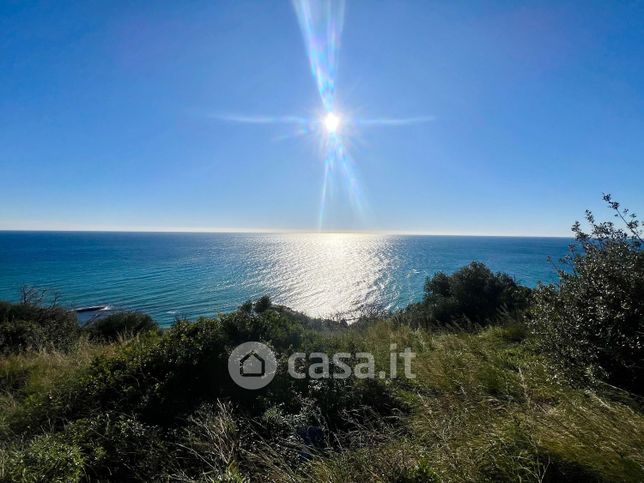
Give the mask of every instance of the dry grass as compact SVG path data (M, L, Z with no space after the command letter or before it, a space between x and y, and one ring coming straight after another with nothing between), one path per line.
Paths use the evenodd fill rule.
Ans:
M346 432L327 433L328 447L324 450L307 447L291 433L283 438L270 433L265 421L242 418L231 404L220 402L189 416L179 438L168 457L173 460L165 478L176 481L318 481L337 482L360 481L644 481L644 420L637 402L627 394L614 391L575 388L551 368L547 360L534 352L519 326L493 327L478 333L434 333L382 321L365 328L325 333L318 341L328 349L351 352L366 351L375 355L377 370L388 370L391 343L401 350L408 346L417 354L411 366L417 378L407 381L402 375L386 384L408 410L388 418L378 416L354 418ZM124 339L106 347L81 340L71 353L41 352L11 356L0 360L0 379L4 392L0 399L1 424L29 395L46 393L85 369L95 357L132 342ZM0 448L0 479L6 455ZM348 410L345 416L349 421L354 415Z
M644 481L644 418L629 395L609 396L573 388L554 372L545 359L533 353L525 342L516 342L516 327L492 328L480 333L434 334L381 323L358 334L346 333L344 343L361 341L360 345L374 352L384 365L390 342L413 347L417 354L413 367L418 377L410 384L400 380L398 394L414 408L404 422L405 434L393 434L386 441L318 459L310 463L299 476L314 481L425 481L432 478L446 481Z
M16 411L22 402L34 395L48 393L61 384L72 379L81 371L88 367L92 360L99 355L114 352L120 346L129 343L131 339L122 339L111 345L104 345L92 343L85 337L81 337L69 351L45 350L27 352L10 355L0 358L0 432L4 430L6 420Z

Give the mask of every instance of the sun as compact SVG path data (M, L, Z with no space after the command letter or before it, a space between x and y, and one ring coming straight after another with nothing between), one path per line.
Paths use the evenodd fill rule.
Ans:
M330 134L337 132L340 124L340 118L330 111L325 117L323 121L326 131Z

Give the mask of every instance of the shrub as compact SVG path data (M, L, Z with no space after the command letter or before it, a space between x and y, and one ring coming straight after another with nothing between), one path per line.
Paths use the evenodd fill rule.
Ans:
M273 309L258 314L239 311L222 315L215 319L202 319L194 323L182 321L160 335L151 334L117 345L94 359L89 367L72 379L46 392L30 398L11 418L9 425L12 433L20 433L24 436L32 435L44 426L59 430L77 420L94 418L96 414L112 413L125 414L147 427L154 426L166 431L183 425L186 417L204 404L214 404L220 399L239 405L241 417L260 418L270 407L281 406L288 415L301 414L306 401L311 401L320 411L321 419L331 428L345 425L343 412L369 405L379 414L389 414L401 404L391 396L389 389L382 381L336 380L309 381L292 379L287 373L286 359L291 352L317 340L311 338L298 317ZM250 340L261 341L270 345L280 360L279 370L271 384L259 391L248 391L237 386L228 374L228 354L236 345Z
M106 412L70 423L60 435L79 449L84 461L84 473L93 481L123 481L130 480L147 481L151 480L162 471L168 459L165 436L158 427L146 425L131 416Z
M95 320L84 328L89 334L92 339L108 342L116 340L119 335L133 335L154 330L158 330L158 326L149 315L139 312L120 312Z
M6 354L19 352L31 349L37 350L42 349L54 349L67 350L78 337L79 332L77 320L74 313L55 305L47 307L36 305L27 300L17 304L5 302L0 302L0 354Z
M96 411L120 411L133 414L143 423L170 426L175 423L175 418L189 413L201 404L221 398L245 401L249 413L263 410L264 401L256 397L274 388L256 392L245 391L235 384L228 374L227 363L230 350L241 343L251 340L267 342L278 352L284 351L300 342L302 327L298 321L271 309L261 314L250 314L239 311L223 315L216 319L202 319L194 323L183 321L179 322L159 336L142 337L95 359L85 374L41 399L33 402L33 407L16 423L19 428L39 424L43 421L63 422L68 419L86 417ZM282 400L293 399L291 394L282 393L272 396ZM278 381L271 385L278 387Z
M604 379L614 385L641 392L644 336L644 255L638 219L628 216L628 210L620 211L619 204L613 202L608 194L604 198L625 224L625 229L616 227L612 222L597 223L592 213L587 210L586 218L592 230L586 234L578 221L573 227L577 242L562 261L558 284L539 287L535 294L531 326L543 350L551 354L557 363L574 374Z
M147 337L125 346L110 356L96 358L87 376L87 380L74 399L79 411L93 406L99 410L129 411L139 417L145 423L172 425L175 417L191 410L203 400L209 400L221 393L226 374L223 342L219 326L215 320L204 319L196 323L179 322L163 334L161 338Z
M235 346L243 342L252 341L269 342L277 351L286 351L300 343L304 328L302 322L288 313L268 309L257 314L251 314L241 311L234 312L220 316L219 320L222 332L228 345Z
M0 322L0 352L5 355L10 353L21 352L30 349L37 349L43 346L46 340L46 336L42 327L37 323L32 321L18 320Z
M425 286L424 307L429 310L432 317L435 321L442 323L456 322L465 320L480 324L484 324L496 319L501 311L515 312L525 309L528 305L530 289L519 285L511 276L504 273L493 273L485 264L478 262L473 262L450 275L440 272L427 279Z
M258 299L255 303L254 308L255 312L260 313L261 313L269 309L272 305L272 303L269 296L265 295Z
M37 437L26 448L13 451L9 458L5 471L6 481L37 482L41 481L60 482L71 482L80 481L83 474L83 459L79 448L62 440L56 435L47 434Z
M253 308L253 304L252 300L246 300L239 308L239 310L243 312L249 313L251 312Z

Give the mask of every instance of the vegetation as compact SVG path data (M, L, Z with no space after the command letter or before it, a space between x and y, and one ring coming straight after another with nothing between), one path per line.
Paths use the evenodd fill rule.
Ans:
M587 211L586 218L590 226L590 233L584 232L579 221L572 227L579 245L573 245L559 272L560 281L558 285L543 286L536 290L533 311L532 327L542 350L547 351L559 365L591 379L599 379L641 393L644 383L642 376L644 355L644 253L638 219L606 195L605 199L625 226L621 229L611 222L596 222L592 213Z
M58 306L55 299L47 306L43 305L44 293L28 288L24 288L21 295L21 301L18 305L0 301L0 355L4 355L27 350L43 350L47 349L64 350L70 347L79 335L78 323L74 314Z
M451 322L471 322L486 325L496 320L502 311L516 313L523 310L528 306L530 289L519 285L512 277L504 273L495 274L481 262L473 262L450 275L439 272L426 281L424 303L431 315L438 323L447 324Z
M262 296L254 305L254 309L257 313L261 313L267 310L271 307L271 301L269 297L267 296Z
M635 401L625 392L576 388L552 367L549 360L535 352L522 326L491 327L475 333L461 331L432 333L383 320L365 327L323 331L311 329L275 306L261 314L231 313L219 318L180 323L163 334L150 333L101 345L82 339L69 351L16 354L1 359L0 372L4 393L0 401L1 422L0 477L7 481L138 479L232 481L248 479L354 481L454 481L493 480L639 481L644 476L642 453L644 421ZM390 341L417 353L413 366L416 379L368 380L294 380L281 371L267 388L249 393L232 384L225 373L226 348L250 337L272 345L281 361L290 350L368 351L374 354L377 370L388 370Z
M0 369L0 481L158 480L163 481L472 481L644 481L644 417L635 391L641 354L630 338L642 336L642 271L636 224L630 236L607 224L595 225L587 239L576 225L580 245L567 260L572 264L556 286L539 287L533 295L503 274L494 274L481 264L472 264L450 276L439 274L428 281L425 301L397 314L371 314L350 326L311 318L272 303L268 297L245 304L234 312L192 322L181 321L161 333L141 314L121 314L83 329L74 328L62 344L57 336L43 336L35 343L22 343L40 333L55 334L68 324L69 313L27 302L0 305L3 334L29 324L25 338L4 338ZM416 355L411 364L415 378L404 378L401 366L397 378L296 379L287 374L287 357L294 352L351 353L350 366L359 360L356 353L369 352L374 356L375 372L390 371L391 344L400 352L408 346ZM249 392L235 385L227 373L227 356L236 345L253 339L271 346L278 360L278 372L268 387ZM332 361L329 372L335 374L341 368ZM315 356L304 363L315 364Z
M104 317L98 318L84 327L85 331L89 334L90 338L106 342L115 341L120 337L133 335L150 331L158 330L158 326L149 315L139 312L118 312Z
M49 306L41 306L42 294L35 296L36 292L25 288L23 293L33 294L16 304L0 301L0 354L4 355L29 351L66 351L73 347L80 337L86 336L95 341L108 342L114 341L121 337L126 337L150 331L158 331L158 326L149 315L137 312L121 312L98 318L81 328L74 312L69 311L57 305L55 301Z

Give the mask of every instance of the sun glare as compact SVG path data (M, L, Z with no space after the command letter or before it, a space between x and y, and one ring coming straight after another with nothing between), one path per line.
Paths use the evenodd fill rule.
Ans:
M340 123L340 118L332 112L329 112L324 119L324 123L327 133L334 133L338 130Z

